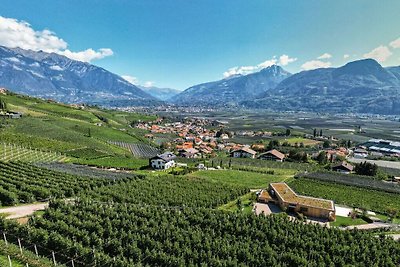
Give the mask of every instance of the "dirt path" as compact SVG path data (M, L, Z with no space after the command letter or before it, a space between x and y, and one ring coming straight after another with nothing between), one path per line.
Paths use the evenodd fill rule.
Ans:
M0 213L6 213L7 215L6 219L13 219L20 218L32 215L34 212L39 210L43 210L48 207L48 203L38 203L36 204L31 204L18 206L12 207L0 208Z

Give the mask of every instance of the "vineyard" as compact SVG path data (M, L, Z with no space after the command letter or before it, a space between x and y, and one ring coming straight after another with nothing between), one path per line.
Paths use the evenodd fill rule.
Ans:
M36 149L32 149L12 144L8 144L2 143L4 144L0 144L0 160L5 161L12 161L35 162L62 162L67 160L67 157L57 152L47 152Z
M323 181L337 183L347 185L372 189L383 191L391 193L396 193L400 194L400 185L395 183L390 183L379 180L374 179L370 176L350 175L331 172L316 172L314 173L309 173L299 174L298 177L304 177L309 179L313 179Z
M52 163L35 163L35 165L41 167L49 169L60 172L62 172L74 175L90 177L97 178L105 178L115 180L125 178L133 178L137 176L129 172L116 171L104 169L100 169L96 167L91 167L83 165L64 163L50 162Z
M384 192L371 189L335 183L304 178L298 178L288 183L297 193L314 197L319 197L333 200L337 203L346 205L352 207L365 208L363 209L372 210L381 213L387 213L389 209L399 209L400 205L400 194Z
M5 206L18 204L19 203L28 203L36 201L41 201L53 197L71 197L82 191L89 190L96 187L105 185L110 183L109 179L91 179L40 168L36 166L20 162L4 162L0 161L0 204Z
M119 146L128 150L132 153L134 157L143 158L150 158L157 155L159 152L159 150L152 146L141 143L135 143L115 142L110 141L109 143Z

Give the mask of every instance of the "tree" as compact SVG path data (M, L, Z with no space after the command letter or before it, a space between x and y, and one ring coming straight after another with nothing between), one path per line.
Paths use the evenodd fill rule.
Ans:
M323 136L323 132L321 128L320 130L319 135L321 138Z
M4 100L0 98L0 110L4 112L8 111L7 110L7 104Z
M323 148L329 148L331 145L330 141L326 140L323 142Z
M356 174L361 175L372 176L376 176L378 171L378 166L375 164L373 164L365 161L355 165L355 169L354 169Z
M281 147L280 146L280 145L279 141L274 139L275 140L271 140L268 144L266 148L267 150L271 150L277 148Z
M288 129L286 129L286 136L290 136L291 135L291 131L288 127Z
M318 155L316 159L319 164L323 165L327 163L327 153L325 151L321 151Z
M313 130L313 136L316 137L317 135L317 130L315 127Z

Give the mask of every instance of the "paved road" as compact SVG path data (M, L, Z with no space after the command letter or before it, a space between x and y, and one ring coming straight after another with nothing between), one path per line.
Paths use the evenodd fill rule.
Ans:
M8 214L6 218L9 219L13 219L25 217L33 214L34 212L39 210L43 210L48 207L48 203L36 203L38 204L33 204L17 206L14 207L0 208L0 213L4 213Z
M353 158L348 158L348 161L355 163L358 163L366 161L372 163L374 163L379 166L384 167L398 169L400 169L400 161L390 161L376 160L372 160L355 158L351 157Z

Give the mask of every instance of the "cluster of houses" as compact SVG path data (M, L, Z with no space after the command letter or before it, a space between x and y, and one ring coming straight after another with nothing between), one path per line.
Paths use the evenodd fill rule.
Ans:
M269 160L282 162L286 159L286 155L275 149L270 150L266 152L262 153L257 156L257 152L249 147L248 146L244 146L241 148L233 150L230 152L230 156L234 158L256 158L264 160Z

